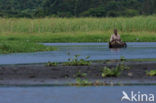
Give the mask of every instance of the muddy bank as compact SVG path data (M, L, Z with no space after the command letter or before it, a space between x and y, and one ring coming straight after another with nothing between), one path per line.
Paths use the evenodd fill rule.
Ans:
M89 66L63 66L60 64L56 66L53 66L49 67L45 64L35 64L15 65L1 65L0 68L0 85L64 85L78 82L76 80L77 78L88 79L88 81L95 82L99 82L109 84L156 84L156 76L151 77L146 75L146 71L148 71L156 69L156 62L152 61L153 62L136 62L132 61L126 62L125 63L126 66L130 67L130 69L122 71L121 75L118 77L106 77L104 78L101 76L104 66L110 67L111 68L115 66L120 62L116 61L112 61L110 62L103 61L99 62L94 62ZM83 73L87 74L83 77L82 75Z

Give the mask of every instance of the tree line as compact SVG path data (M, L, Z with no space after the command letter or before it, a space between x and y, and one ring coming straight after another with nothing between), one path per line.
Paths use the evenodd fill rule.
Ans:
M39 17L43 17L47 16L54 17L110 17L125 16L132 17L130 16L145 15L151 15L156 13L156 0L0 0L0 17L26 17L30 18Z

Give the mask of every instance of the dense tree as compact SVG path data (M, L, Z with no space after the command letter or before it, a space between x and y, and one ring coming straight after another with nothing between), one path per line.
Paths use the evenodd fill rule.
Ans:
M102 17L109 16L113 17L120 16L127 16L146 15L151 15L156 13L156 0L0 0L0 16L3 17L42 17L47 16L66 17L74 17L87 16Z

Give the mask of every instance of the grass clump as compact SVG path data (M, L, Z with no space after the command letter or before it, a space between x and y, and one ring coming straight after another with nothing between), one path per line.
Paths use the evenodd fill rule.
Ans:
M148 71L145 73L149 76L156 76L156 70L150 70L152 71Z
M55 48L50 46L44 46L44 45L31 42L27 42L17 41L1 41L0 44L0 54L16 53L31 52L46 51L50 51L55 50Z
M125 70L129 69L129 67L125 66L125 64L124 63L126 59L123 57L120 59L121 61L116 67L111 69L112 68L105 67L103 68L101 76L104 77L116 77L120 76L120 75L124 69Z
M102 69L102 73L101 76L104 77L117 77L121 74L121 70L118 68L113 68L111 69L107 67L104 67L103 71Z
M79 59L80 55L75 55L74 58L70 58L69 57L68 62L63 63L64 66L88 66L92 63L91 62L87 60L91 57L89 56L84 57L86 58ZM69 53L68 55L70 55Z

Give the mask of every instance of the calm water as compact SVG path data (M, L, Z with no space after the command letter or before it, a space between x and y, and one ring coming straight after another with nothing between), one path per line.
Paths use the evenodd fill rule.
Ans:
M107 43L45 43L43 44L51 46L55 46L59 49L56 51L41 52L31 53L20 53L14 54L0 55L0 64L13 64L32 63L42 63L50 61L60 62L67 61L67 59L70 57L66 54L69 52L71 53L71 57L76 54L80 54L82 57L87 56L91 56L90 60L97 60L114 59L118 59L122 56L126 57L127 59L146 58L156 58L156 42L148 43L141 42L139 43L126 43L128 44L128 48L124 49L109 49Z
M126 102L128 101L121 102L122 92L123 91L125 91L129 96L132 90L134 93L138 93L139 90L141 93L142 94L154 94L156 97L156 86L126 86L122 87L116 86L114 87L0 87L0 103L133 103L131 102ZM151 102L138 102L141 103L149 103ZM153 102L152 103L156 103L154 102Z
M123 91L127 92L129 95L132 90L136 93L139 91L142 93L153 94L156 96L156 86L121 86L109 87L105 86L97 87L65 87L61 86L63 87L0 87L0 103L133 103L131 102L126 102L128 101L121 102L122 92ZM56 51L43 52L31 53L20 53L14 54L0 55L0 64L10 64L31 63L38 63L52 61L62 62L67 60L70 57L66 54L69 52L71 53L71 57L76 54L80 54L82 57L87 56L91 56L90 60L97 60L114 59L118 59L121 57L119 56L124 56L129 59L140 58L156 58L156 43L128 43L128 48L124 49L109 49L107 45L107 43L45 43L45 45L54 46L55 46L59 49ZM141 102L144 103L150 103L148 102Z

